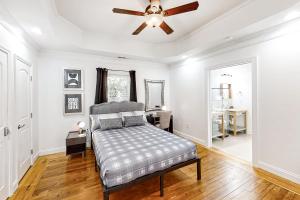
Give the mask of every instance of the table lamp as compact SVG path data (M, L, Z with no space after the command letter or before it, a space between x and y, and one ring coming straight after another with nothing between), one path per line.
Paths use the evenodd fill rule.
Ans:
M80 121L77 123L77 125L79 128L79 133L81 134L83 130L84 129L86 124L84 123L86 122Z

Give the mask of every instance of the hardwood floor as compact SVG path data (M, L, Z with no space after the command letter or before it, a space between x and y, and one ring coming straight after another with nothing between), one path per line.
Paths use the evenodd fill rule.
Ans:
M236 200L255 199L275 199L300 200L300 190L299 185L287 182L282 182L279 177L273 176L260 170L256 170L245 164L225 156L198 146L198 151L202 159L202 180L197 182L196 177L196 165L192 165L170 173L165 176L165 195L162 199L159 195L159 177L152 179L110 195L111 200L165 199L180 200L178 199L191 200L205 199L210 200L227 200L232 199ZM94 157L93 152L89 150L85 159L82 159L80 155L70 159L63 154L58 154L40 157L35 164L27 173L21 182L19 188L11 199L16 200L30 199L35 200L53 200L57 199L72 200L102 200L102 189L100 184L98 175L95 171L94 166ZM299 192L298 195L282 187L290 188L296 192ZM281 187L266 180L268 180L283 186Z

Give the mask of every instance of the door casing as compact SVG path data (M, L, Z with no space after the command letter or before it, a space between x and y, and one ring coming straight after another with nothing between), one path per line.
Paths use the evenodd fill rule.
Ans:
M210 85L211 78L209 73L213 70L225 68L244 64L251 64L252 66L252 134L253 132L252 141L252 163L250 163L254 166L258 166L258 161L260 156L259 153L259 129L258 131L259 123L258 125L259 120L258 109L259 89L257 86L259 81L258 72L258 64L257 66L258 57L252 57L248 58L234 61L227 63L221 64L214 66L208 67L206 70L206 106L207 119L208 131L208 138L206 146L207 145L210 149L212 146L212 134L211 125L212 127L211 120L211 115L210 110L211 112Z

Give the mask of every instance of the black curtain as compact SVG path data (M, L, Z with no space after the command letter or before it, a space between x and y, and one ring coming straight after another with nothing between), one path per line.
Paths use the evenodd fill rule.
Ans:
M137 102L137 96L136 81L136 71L129 71L130 77L130 101Z
M105 68L97 68L97 78L96 87L95 104L97 104L104 103L108 101L107 94L107 82L108 70Z

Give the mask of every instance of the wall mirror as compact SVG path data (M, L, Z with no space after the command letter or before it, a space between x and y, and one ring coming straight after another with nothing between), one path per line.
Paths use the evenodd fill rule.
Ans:
M232 99L232 86L231 84L221 83L220 86L220 96L224 99Z
M165 81L163 80L145 80L145 89L146 103L145 101L146 107L146 111L148 111L161 110L164 105L164 93Z

